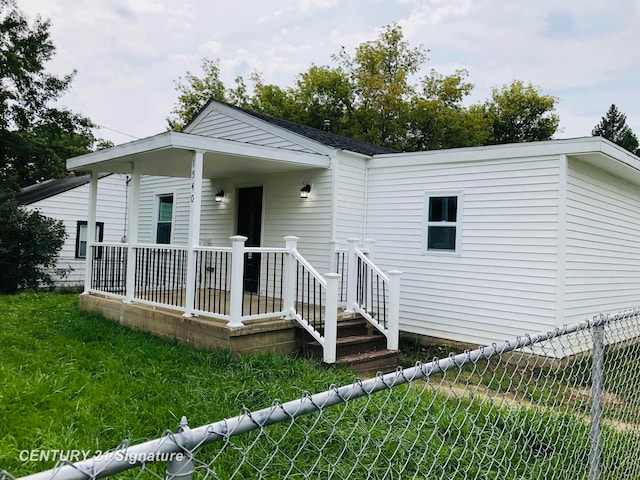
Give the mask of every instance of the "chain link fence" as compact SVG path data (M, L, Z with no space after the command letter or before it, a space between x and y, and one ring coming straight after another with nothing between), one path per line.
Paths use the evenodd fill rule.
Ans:
M54 469L30 475L22 479L95 479L116 474L121 478L198 479L282 478L383 479L415 478L442 479L613 479L640 478L640 309L602 317L549 332L538 333L415 366L284 403L276 399L270 407L191 429L184 418L177 430L152 441L132 446L123 445L114 451L78 462L62 459ZM14 478L4 471L0 479Z

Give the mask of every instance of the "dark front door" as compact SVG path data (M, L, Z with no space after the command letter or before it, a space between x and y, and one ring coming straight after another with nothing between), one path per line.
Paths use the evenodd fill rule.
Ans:
M249 188L239 188L238 193L237 226L237 234L247 237L246 247L256 247L260 246L262 215L262 209L263 187L251 187ZM245 291L257 293L258 289L260 274L260 253L246 253L244 265L244 287Z

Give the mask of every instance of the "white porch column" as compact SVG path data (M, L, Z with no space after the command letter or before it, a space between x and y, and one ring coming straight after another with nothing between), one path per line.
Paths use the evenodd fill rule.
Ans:
M287 318L292 319L295 310L296 290L296 272L297 264L292 252L296 251L299 237L295 236L286 236L282 238L285 240L285 247L289 253L288 254L285 261L285 269L284 296L284 309Z
M128 216L127 235L127 243L128 247L127 254L127 267L125 303L129 303L133 301L135 295L136 257L136 253L135 246L138 242L139 197L140 191L140 178L139 169L136 163L132 162L131 166L132 168L131 179L129 183L129 187L127 211Z
M98 172L91 170L91 174L89 190L89 203L87 225L86 252L85 275L84 293L89 293L91 286L91 282L94 252L94 247L90 246L95 242L97 200L98 178Z
M358 238L347 238L348 246L348 260L347 283L347 299L346 312L353 312L357 299L357 291L357 257L355 253L355 249L359 240Z
M390 282L389 301L389 321L387 327L388 331L387 340L387 349L392 350L397 350L399 343L399 315L400 293L400 277L402 273L401 271L394 270L386 272Z
M194 248L199 246L200 240L201 206L203 171L203 151L194 151L192 158L191 177L191 188L189 222L188 247L187 255L186 298L185 312L183 316L192 316L195 305L195 300L196 258Z
M242 310L244 299L244 287L243 283L244 277L244 256L246 237L239 235L229 237L232 242L231 275L230 300L230 320L227 326L234 327L243 326L242 319Z

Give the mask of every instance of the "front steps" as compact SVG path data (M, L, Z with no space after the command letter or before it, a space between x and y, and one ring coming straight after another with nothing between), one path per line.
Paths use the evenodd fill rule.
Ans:
M374 377L378 372L387 373L395 370L398 365L399 350L387 350L386 345L386 338L359 315L347 314L341 314L338 318L338 324L336 352L336 366L344 366L361 377ZM308 358L322 358L323 352L322 346L305 331L300 329L303 338L301 342L303 357Z

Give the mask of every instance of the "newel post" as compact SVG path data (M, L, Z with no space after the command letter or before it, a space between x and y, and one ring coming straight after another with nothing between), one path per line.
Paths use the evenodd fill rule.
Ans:
M357 300L357 283L358 277L357 266L358 268L357 257L355 251L359 238L347 238L348 246L348 259L347 282L347 296L346 312L353 313Z
M399 345L399 317L400 295L400 277L402 273L401 271L394 270L386 272L390 282L389 301L389 316L387 342L387 349L392 350L397 350Z
M244 258L246 237L239 235L229 237L232 242L231 275L230 306L230 320L227 326L234 327L243 326L242 319L242 310L244 298L244 289L243 285L244 275Z
M338 296L339 282L342 275L335 273L328 273L324 275L327 283L326 292L325 319L324 330L323 363L336 363L337 338L337 324Z
M284 276L285 276L283 297L284 305L284 310L287 318L293 318L293 314L295 311L296 287L296 260L292 253L297 251L297 244L300 238L296 236L286 236L282 238L285 240L285 246L288 251L285 262L285 269Z
M364 239L362 242L363 246L363 250L368 253L368 258L372 261L374 261L375 251L375 245L378 241L374 239Z

